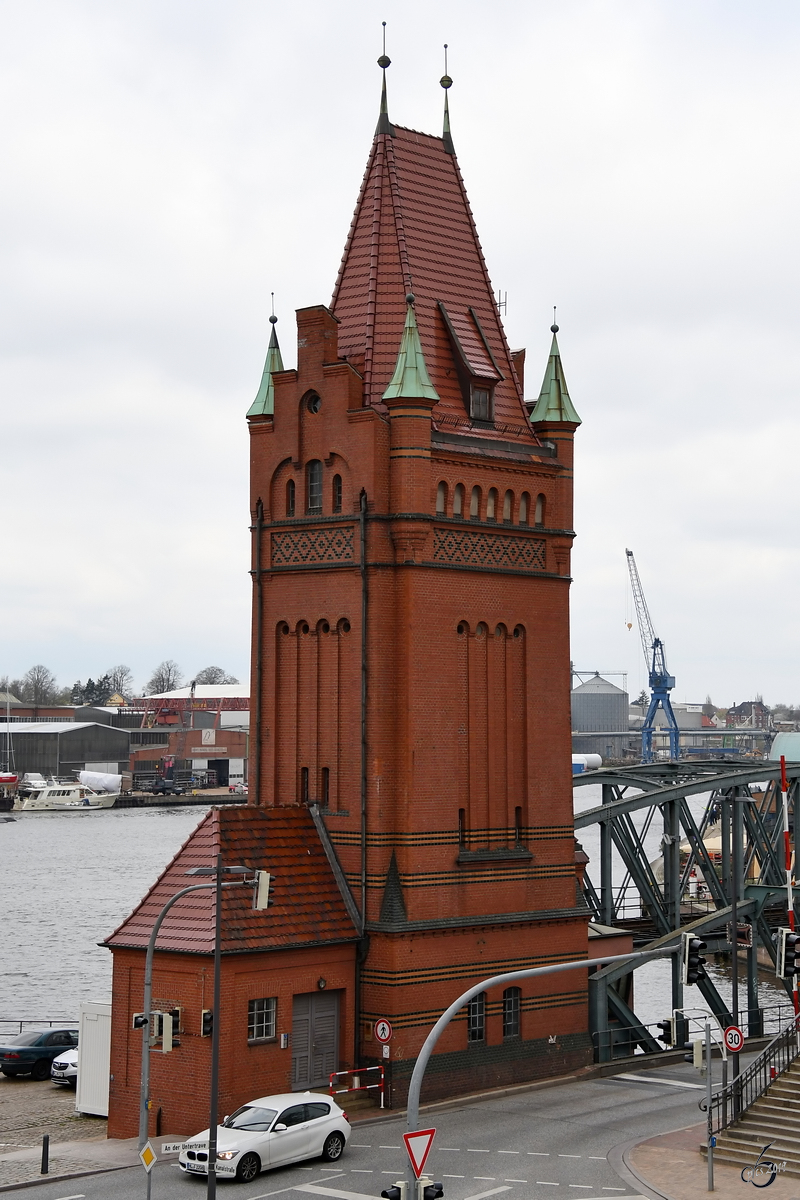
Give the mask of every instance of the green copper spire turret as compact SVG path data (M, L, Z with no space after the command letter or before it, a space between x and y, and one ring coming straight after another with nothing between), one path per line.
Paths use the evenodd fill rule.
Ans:
M531 423L544 422L560 422L578 425L582 423L571 401L567 387L556 336L559 327L555 324L550 328L553 335L550 355L540 394L530 418Z
M424 358L413 308L414 296L410 293L407 297L407 313L394 374L383 396L383 400L410 399L426 399L438 402L440 398L431 382Z
M275 327L278 318L273 314L269 318L272 328L265 364L259 389L256 398L247 413L247 417L258 416L272 416L274 412L274 387L271 373L283 371L283 364Z

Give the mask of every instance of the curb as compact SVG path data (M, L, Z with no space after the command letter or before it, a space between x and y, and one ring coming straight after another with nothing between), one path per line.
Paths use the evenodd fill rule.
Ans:
M639 1189L642 1195L651 1200L676 1200L676 1198L658 1189L637 1171L630 1158L631 1152L639 1145L652 1140L653 1136L662 1136L670 1133L681 1132L686 1126L681 1126L676 1129L664 1131L664 1134L652 1135L624 1142L612 1148L607 1155L609 1163L622 1180L630 1186Z
M63 1182L79 1178L129 1169L136 1164L127 1164L110 1167L99 1167L93 1170L84 1170L79 1172L56 1175L41 1175L36 1179L10 1184L0 1185L0 1193L8 1192L25 1188L44 1185L51 1182Z

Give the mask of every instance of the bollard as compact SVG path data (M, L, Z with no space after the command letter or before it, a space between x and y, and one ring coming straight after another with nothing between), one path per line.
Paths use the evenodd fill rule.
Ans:
M49 1135L45 1134L42 1140L41 1174L45 1175L49 1173Z

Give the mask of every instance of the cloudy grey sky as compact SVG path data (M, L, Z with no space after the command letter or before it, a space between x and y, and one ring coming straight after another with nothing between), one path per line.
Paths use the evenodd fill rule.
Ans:
M627 670L633 694L647 681L626 580L625 546L634 548L654 620L677 680L675 698L727 704L753 696L798 702L798 492L800 358L798 284L800 7L780 0L435 0L276 3L272 0L5 0L0 3L0 406L0 676L44 661L65 685L123 660L141 683L158 660L173 656L189 674L211 661L247 678L249 614L246 410L258 387L268 335L269 293L274 290L284 359L293 365L293 309L329 300L377 116L381 19L388 21L390 111L395 122L431 132L441 129L442 42L449 42L453 134L494 285L508 293L507 332L513 346L528 346L527 394L537 394L548 351L552 304L558 304L561 349L572 397L584 421L578 435L572 650L578 667Z

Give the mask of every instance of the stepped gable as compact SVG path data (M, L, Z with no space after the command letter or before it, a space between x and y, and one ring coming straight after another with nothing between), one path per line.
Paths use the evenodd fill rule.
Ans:
M199 880L186 875L189 868L213 866L220 852L225 866L241 865L270 871L276 878L273 886L274 904L266 911L253 911L251 887L229 888L223 891L222 953L248 952L358 940L309 810L305 806L264 808L240 807L211 809L131 915L102 943L111 948L125 947L146 948L154 922L165 903L175 893ZM158 950L212 955L214 947L214 893L211 889L191 894L177 902L164 921L157 942Z
M502 327L456 156L446 150L443 139L396 126L393 134L379 132L375 137L330 307L339 322L338 352L364 375L364 404L378 406L394 371L406 315L406 294L412 293L425 362L440 399L432 413L435 426L470 425L459 376L468 373L494 384L495 430L480 428L481 436L507 437L513 431L535 447L538 443L522 404L522 393Z

